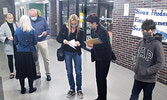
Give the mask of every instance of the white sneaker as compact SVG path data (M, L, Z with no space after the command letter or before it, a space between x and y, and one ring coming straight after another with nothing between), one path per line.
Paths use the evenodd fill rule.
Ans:
M83 94L82 90L79 90L77 93L78 97L81 99L83 99Z
M68 98L69 98L75 95L75 91L71 89L72 90L69 90L66 96Z

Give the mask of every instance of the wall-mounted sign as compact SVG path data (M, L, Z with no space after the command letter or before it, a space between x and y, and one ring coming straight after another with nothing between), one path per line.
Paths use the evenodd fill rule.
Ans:
M124 16L129 16L129 3L125 3L124 6Z
M156 32L154 33L161 33L163 36L163 42L167 42L167 10L163 9L159 9L147 8L137 8L135 14L133 26L132 33L132 35L140 37L143 37L141 28L142 22L146 19L151 19L155 21L156 25Z
M8 8L3 8L3 13L5 16L8 12Z

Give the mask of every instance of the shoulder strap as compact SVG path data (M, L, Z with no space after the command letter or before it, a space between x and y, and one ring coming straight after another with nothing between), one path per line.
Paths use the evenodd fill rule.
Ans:
M18 27L18 26L15 21L14 23L16 26L17 29Z

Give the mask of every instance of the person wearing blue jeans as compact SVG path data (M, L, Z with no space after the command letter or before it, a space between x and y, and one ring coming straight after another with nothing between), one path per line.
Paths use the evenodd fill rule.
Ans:
M148 83L142 82L135 80L134 81L134 85L132 90L132 94L130 100L138 100L139 96L140 93L143 88L144 94L143 100L152 100L152 92L155 86L155 83Z
M143 39L138 43L137 48L136 56L135 60L134 71L135 72L134 79L134 83L131 95L130 100L138 100L139 95L141 91L142 89L144 93L144 95L143 100L152 100L152 95L155 84L157 80L157 74L160 69L165 66L165 62L164 55L163 47L161 42L162 40L162 35L159 35L161 34L155 32L155 29L156 25L154 21L150 19L145 19L147 20L143 21L141 28L142 28L143 35Z
M73 75L73 71L72 58L74 61L75 71L76 75L76 79L77 91L81 90L81 87L82 83L81 82L82 78L81 71L82 70L81 67L81 55L78 55L78 53L74 53L66 51L65 52L65 60L67 73L68 79L70 85L70 89L75 90L75 84Z
M74 14L72 14L69 18L67 24L62 26L62 29L61 29L57 38L57 41L60 43L62 43L64 51L65 57L65 61L67 73L69 83L70 87L70 89L67 94L66 97L69 98L75 95L75 84L73 74L73 70L72 59L74 62L74 66L76 74L76 80L77 90L77 94L80 99L83 99L83 95L81 85L82 87L82 78L81 57L81 47L82 47L86 46L83 39L84 39L84 32L81 28L80 25L80 21L78 16Z

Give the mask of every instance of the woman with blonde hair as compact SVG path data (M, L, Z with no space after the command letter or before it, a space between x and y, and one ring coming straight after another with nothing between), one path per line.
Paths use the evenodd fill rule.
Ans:
M35 62L33 58L33 53L31 52L36 52L35 45L37 44L37 40L35 34L34 35L34 30L32 26L30 21L29 16L25 15L23 15L20 19L20 26L16 31L14 37L14 44L17 45L17 62L18 66L17 67L16 78L19 79L21 88L21 92L23 95L26 91L26 88L24 86L24 80L27 76L28 80L29 86L29 93L32 93L37 90L33 86L33 81L36 77L36 71Z
M83 98L82 87L81 89L82 83L82 76L81 69L82 71L81 64L81 47L82 47L86 46L83 39L84 33L80 26L80 20L78 16L74 14L73 14L69 17L68 22L66 25L63 25L62 29L61 29L57 38L57 40L58 42L63 44L65 57L65 61L67 73L69 85L70 85L70 89L68 93L67 94L67 98L69 98L75 95L75 84L73 74L73 69L72 60L74 60L74 64L76 76L76 80L77 92L78 97L81 99Z
M5 17L5 21L0 27L0 40L3 44L4 52L7 56L8 60L8 64L10 72L10 74L9 78L12 79L13 79L15 75L14 74L14 63L15 63L15 69L16 67L16 58L17 52L16 47L13 43L13 39L15 31L17 27L17 25L14 21L14 18L12 14L11 13L7 13ZM14 62L13 61L13 57L14 59L15 62Z

